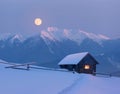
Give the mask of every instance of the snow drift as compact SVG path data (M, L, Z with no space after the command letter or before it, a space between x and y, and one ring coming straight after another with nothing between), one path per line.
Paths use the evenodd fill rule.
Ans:
M65 72L49 70L33 69L28 70L30 71L22 70L12 69L10 68L8 69L4 67L8 66L8 65L0 63L0 76L1 74L0 81L0 94L119 94L120 90L119 88L120 86L120 78L112 77L106 77L108 78L94 76L85 74L76 74L78 73L73 74L72 72Z

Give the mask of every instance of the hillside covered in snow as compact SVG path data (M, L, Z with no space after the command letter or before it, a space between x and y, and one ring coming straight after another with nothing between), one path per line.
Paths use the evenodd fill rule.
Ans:
M101 68L103 69L99 71L110 72L120 70L120 48L120 39L111 39L108 37L100 34L96 34L88 32L81 30L64 29L60 29L56 27L49 27L41 31L37 35L26 38L19 34L13 35L7 34L9 35L0 35L0 58L9 62L21 63L32 62L36 62L37 65L42 66L56 68L58 63L67 55L82 52L88 52L92 54L93 56L100 64L99 66L103 67Z
M6 68L4 68L10 65L0 63L0 76L1 74L0 81L0 94L119 94L120 90L119 88L120 86L120 78L115 77L111 77L107 76L107 77L102 76L102 77L90 75L88 74L78 74L76 73L74 74L71 72L56 71L50 70L32 69L32 67L29 71L25 70L20 70L16 69Z

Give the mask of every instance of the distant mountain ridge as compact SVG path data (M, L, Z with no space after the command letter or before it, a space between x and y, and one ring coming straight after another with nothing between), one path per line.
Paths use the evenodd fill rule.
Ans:
M88 38L93 40L99 43L100 41L105 40L109 40L110 38L100 34L96 35L98 34L89 33L81 30L70 30L66 29L60 30L58 28L54 27L48 27L48 29L40 32L40 36L44 39L48 39L53 41L57 41L68 40L68 39L72 41L77 42L79 45L84 39Z
M26 39L24 39L21 35L17 35L9 36L6 38L0 38L0 59L7 60L5 61L11 62L22 63L34 61L35 62L39 65L50 67L57 67L57 63L63 58L67 55L69 54L83 52L89 52L101 63L100 66L103 67L104 71L109 71L114 68L115 70L120 69L120 45L120 39L111 39L103 35L99 35L79 30L74 31L76 30L59 29L55 27L49 27L45 30L41 31L38 35L30 37Z

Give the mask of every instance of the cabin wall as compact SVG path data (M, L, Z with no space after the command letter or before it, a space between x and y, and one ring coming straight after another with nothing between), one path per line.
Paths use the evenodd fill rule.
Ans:
M96 64L92 62L94 61L88 59L84 59L76 65L75 70L76 72L81 73L88 73L92 74L92 73L96 72ZM85 67L84 69L85 65L90 65L90 69L85 69Z
M90 65L90 69L86 70L87 69L84 69L85 64L80 64L80 63L76 65L60 65L60 68L66 69L70 71L76 71L78 73L84 73L93 74L93 72L96 72L96 65L92 65L88 64Z
M73 71L75 69L75 65L60 65L60 68L64 68L70 70L68 71Z

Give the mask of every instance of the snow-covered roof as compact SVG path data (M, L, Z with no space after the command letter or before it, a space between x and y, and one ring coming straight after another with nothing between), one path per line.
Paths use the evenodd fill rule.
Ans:
M58 65L67 64L78 64L88 53L89 52L85 52L81 53L71 54L67 56L62 60L60 61Z

